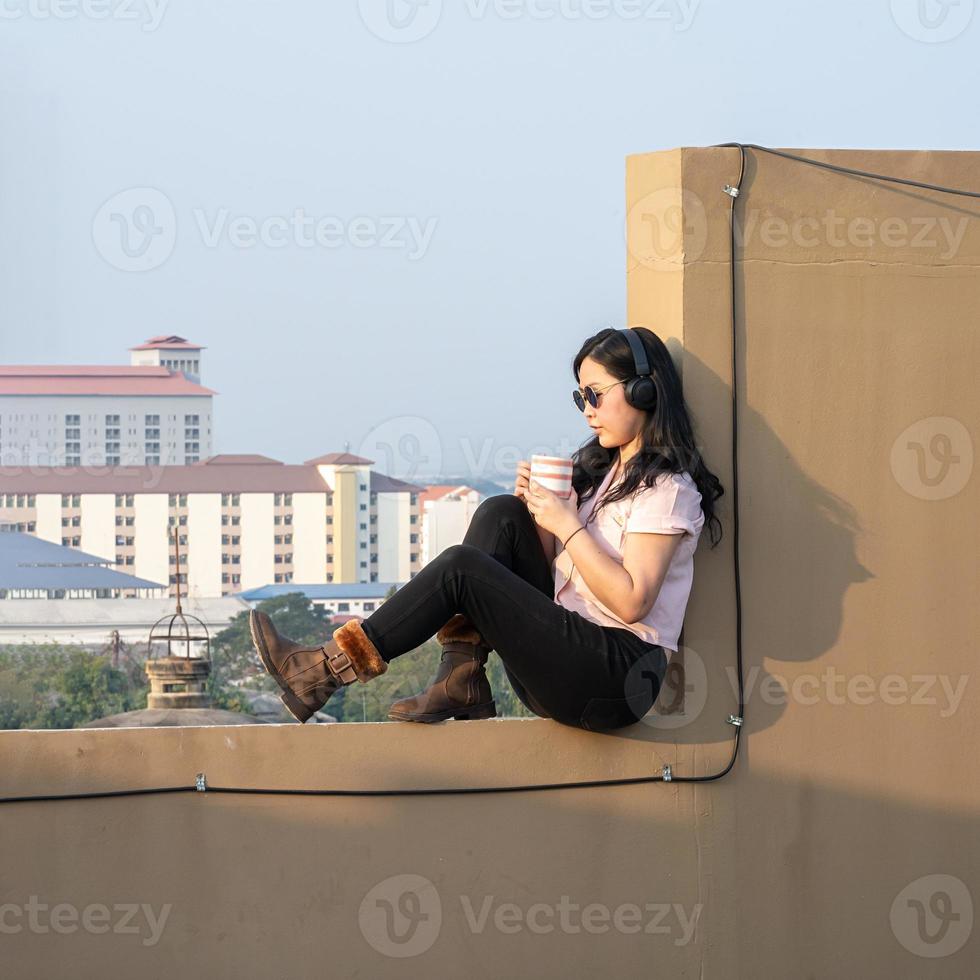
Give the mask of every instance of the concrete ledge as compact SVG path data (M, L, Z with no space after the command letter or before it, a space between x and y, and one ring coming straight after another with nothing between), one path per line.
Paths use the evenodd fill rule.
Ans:
M7 922L22 929L4 936L6 970L13 976L53 976L70 964L75 975L361 977L444 975L594 977L611 961L621 976L646 976L653 955L670 976L696 975L704 952L705 881L719 876L702 821L725 782L681 789L677 783L491 794L403 796L315 796L183 793L3 805L4 874L0 880L0 903L11 906ZM1 732L2 796L192 785L200 771L212 787L374 789L492 786L640 776L659 772L671 747L654 743L645 723L606 736L539 719L495 719L428 726L396 723ZM139 932L92 933L80 924L93 905L134 905ZM27 926L31 896L50 908L63 904L77 911L73 932L33 931ZM666 931L644 934L641 926L654 921ZM592 904L587 928L581 911Z

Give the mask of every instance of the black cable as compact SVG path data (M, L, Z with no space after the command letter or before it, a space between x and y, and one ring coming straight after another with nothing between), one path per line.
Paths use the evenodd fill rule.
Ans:
M835 172L877 180L962 196L980 198L980 192L954 188L860 170L824 162L751 143L743 144L735 142L714 145L718 147L738 147L742 153L744 162L744 149L749 148Z
M731 770L737 757L744 714L743 660L742 651L742 614L739 547L738 470L738 438L737 315L735 261L736 253L736 207L745 171L745 150L749 148L835 172L962 196L980 198L980 192L958 189L839 166L754 144L731 142L714 146L738 148L741 156L737 183L724 188L731 198L730 229L730 274L732 394L731 407L732 417L733 550L736 611L736 652L738 683L738 714L729 718L735 729L731 759L725 768L716 773L703 776L667 775L668 769L662 774L618 779L485 787L461 787L373 790L283 789L206 786L202 775L194 786L187 786L0 798L0 804L9 803L194 792L270 795L347 796L405 796L519 792L599 787L660 782L706 782L721 778Z

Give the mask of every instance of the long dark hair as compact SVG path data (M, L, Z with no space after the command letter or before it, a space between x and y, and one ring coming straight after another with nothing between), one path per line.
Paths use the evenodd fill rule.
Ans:
M681 380L669 352L661 339L647 327L631 327L645 348L656 393L655 407L647 412L641 433L642 447L627 463L621 480L615 488L606 491L595 510L595 514L608 503L631 496L640 486L652 486L661 474L689 472L701 495L701 505L713 549L721 539L721 523L715 513L714 502L725 493L720 481L707 467L696 445L693 423L683 397ZM636 376L632 351L625 337L617 329L607 328L587 339L574 359L573 372L578 385L582 361L588 357L602 365L616 380L627 380ZM593 496L618 457L618 448L606 449L596 436L573 454L573 485L581 504Z

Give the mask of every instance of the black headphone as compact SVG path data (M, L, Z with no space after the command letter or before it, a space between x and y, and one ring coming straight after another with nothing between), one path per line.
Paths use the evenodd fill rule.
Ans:
M650 368L645 348L641 340L631 328L617 330L627 339L633 355L635 376L625 383L624 390L627 403L638 409L650 411L656 404L656 389L650 373Z

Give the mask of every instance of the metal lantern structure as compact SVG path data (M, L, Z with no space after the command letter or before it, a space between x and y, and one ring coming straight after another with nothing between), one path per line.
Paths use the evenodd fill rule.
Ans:
M174 545L176 576L176 611L158 620L150 630L147 649L146 670L151 688L147 698L147 708L209 708L212 701L207 693L207 682L211 668L210 634L204 622L192 614L185 614L182 608L180 574L179 531L175 525L172 529ZM166 653L162 656L154 656L154 645L165 645Z

